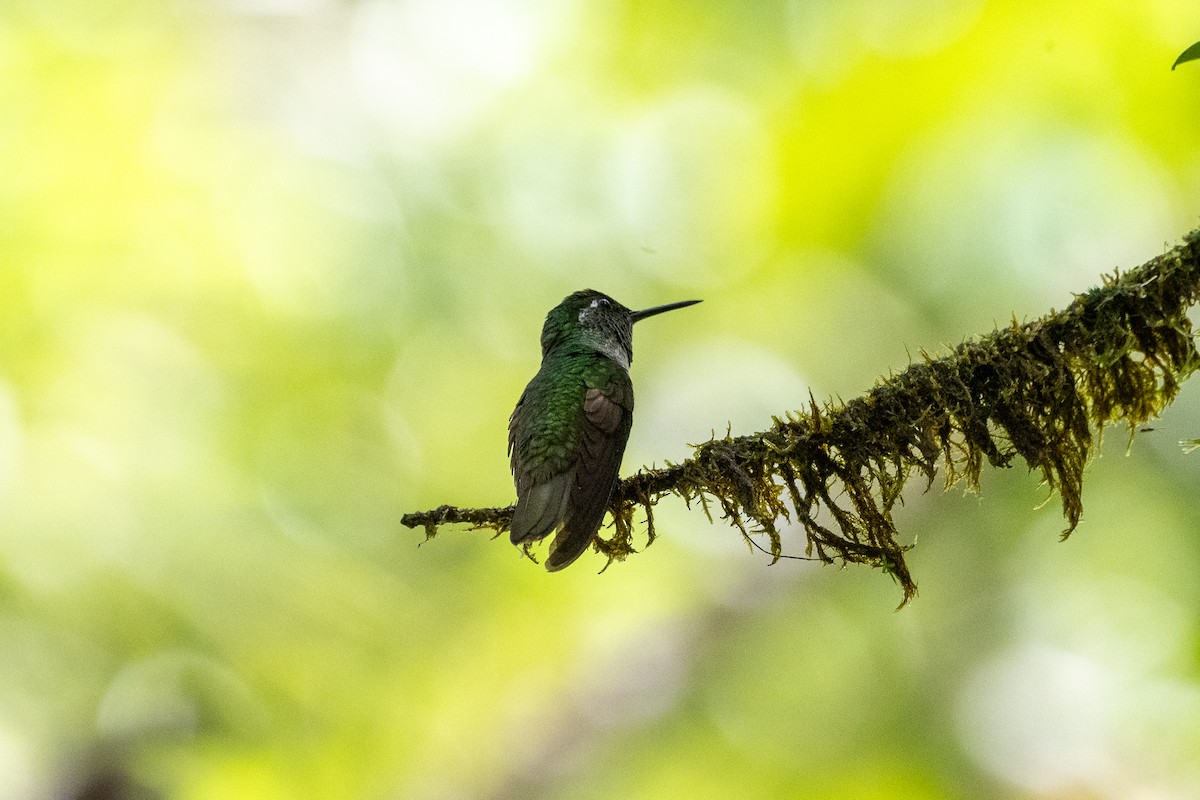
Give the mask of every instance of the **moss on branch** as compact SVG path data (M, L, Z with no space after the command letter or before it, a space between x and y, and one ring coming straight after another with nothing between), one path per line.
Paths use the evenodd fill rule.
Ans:
M905 603L917 592L891 514L911 476L918 475L929 489L942 467L947 488L960 484L977 490L984 464L1009 468L1018 457L1060 496L1068 536L1081 518L1083 473L1089 452L1107 425L1122 422L1133 432L1172 402L1183 380L1200 366L1188 310L1200 300L1200 228L1187 235L1183 244L1129 272L1105 277L1103 285L1079 295L1066 309L1026 323L1015 322L936 358L922 352L922 361L879 381L867 394L844 403L808 401L806 409L787 413L765 431L737 437L728 435L696 446L690 459L658 469L644 469L619 483L610 503L615 529L611 539L597 539L595 547L614 561L633 553L634 514L640 509L646 519L648 539L654 539L653 505L672 493L710 513L713 507L746 538L765 533L776 561L783 556L781 525L794 522L806 532L806 556L828 563L864 563L890 572L902 586ZM465 509L443 506L433 511L404 515L403 525L424 528L431 538L440 524L459 523L505 531L513 508Z

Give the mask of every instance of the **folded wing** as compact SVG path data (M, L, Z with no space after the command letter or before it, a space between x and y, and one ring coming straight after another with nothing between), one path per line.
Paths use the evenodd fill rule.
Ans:
M588 388L583 405L584 423L581 430L577 461L571 475L571 484L562 527L552 546L545 568L551 571L561 570L573 562L586 550L598 531L619 475L619 469L632 422L633 393L627 373L618 367L605 385Z

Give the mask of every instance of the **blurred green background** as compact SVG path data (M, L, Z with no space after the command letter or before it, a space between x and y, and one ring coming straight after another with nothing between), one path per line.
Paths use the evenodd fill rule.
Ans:
M639 405L624 470L683 456L714 432L750 433L808 398L853 397L917 354L1064 305L1114 267L1133 267L1167 248L1200 221L1200 65L1169 66L1200 34L1196 0L652 2L580 0L113 0L4 0L0 31L0 797L343 798L1190 798L1200 796L1200 454L1183 455L1177 440L1200 436L1200 386L1193 380L1163 420L1133 442L1112 429L1087 474L1084 523L1063 545L1058 501L1022 469L985 474L982 496L911 491L898 518L922 594L898 614L899 588L877 571L769 561L730 530L669 499L658 507L659 542L601 575L596 554L553 576L482 533L449 529L432 542L398 524L401 514L442 504L507 505L513 496L505 450L507 415L538 364L542 317L569 291L596 287L634 308L701 296L705 304L640 326L633 374Z

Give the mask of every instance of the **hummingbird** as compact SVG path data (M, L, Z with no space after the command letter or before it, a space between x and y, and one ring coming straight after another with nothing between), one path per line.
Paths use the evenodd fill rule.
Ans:
M630 376L633 324L654 315L702 302L689 300L633 311L603 293L588 289L572 293L547 314L541 336L542 360L540 369L526 387L509 419L508 451L518 500L510 526L512 544L517 545L537 541L558 530L546 562L547 571L559 571L574 562L587 548L597 534L617 480L621 461L631 428L634 397Z

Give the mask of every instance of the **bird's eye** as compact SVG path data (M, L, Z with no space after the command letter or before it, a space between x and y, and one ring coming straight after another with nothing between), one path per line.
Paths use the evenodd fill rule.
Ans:
M596 301L601 305L606 307L610 306L610 301L606 298L601 298Z

